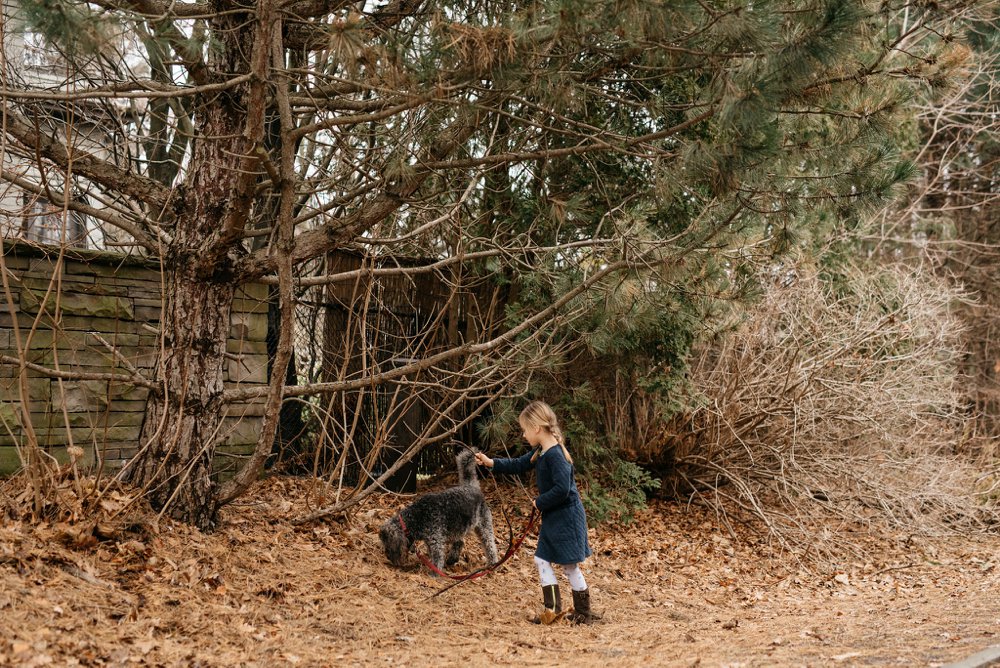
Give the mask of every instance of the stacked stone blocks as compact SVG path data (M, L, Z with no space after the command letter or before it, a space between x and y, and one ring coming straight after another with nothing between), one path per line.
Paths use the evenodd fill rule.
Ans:
M162 302L161 275L158 264L107 252L75 251L60 258L56 252L22 244L6 243L1 267L7 280L0 283L0 354L7 359L0 367L0 473L9 473L21 466L16 446L27 443L23 407L27 405L38 444L59 460L68 461L67 447L71 444L84 448L84 466L117 469L137 450L148 390L129 381L130 366L150 379L157 360L159 319ZM239 291L233 304L228 352L232 354L226 373L227 388L267 385L267 286L249 285ZM229 406L217 452L229 465L252 450L258 438L263 399ZM19 366L11 360L23 356L29 362L61 371L121 374L122 381L57 379L31 368L26 371L24 383L19 380Z

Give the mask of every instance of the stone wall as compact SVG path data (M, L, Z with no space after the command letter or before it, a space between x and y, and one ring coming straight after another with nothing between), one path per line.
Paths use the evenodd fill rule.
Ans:
M73 250L60 259L57 253L22 244L5 243L2 267L6 288L0 283L0 355L17 358L23 350L28 361L54 370L128 374L130 366L147 377L157 361L158 329L161 305L160 273L156 264L111 253ZM148 390L127 382L54 379L30 368L26 373L26 396L22 396L17 364L4 363L0 365L0 473L10 473L20 466L16 445L26 443L26 430L22 422L24 400L30 408L31 423L40 445L58 459L67 460L66 448L71 443L85 448L85 465L117 468L136 451ZM253 284L238 292L233 307L228 351L233 354L226 375L227 388L267 383L267 286ZM263 399L229 407L216 461L220 468L230 467L256 444Z

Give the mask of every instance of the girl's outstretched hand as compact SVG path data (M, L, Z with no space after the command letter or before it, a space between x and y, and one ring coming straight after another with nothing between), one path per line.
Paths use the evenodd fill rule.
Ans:
M493 460L485 455L484 453L478 452L475 455L476 462L478 465L485 466L488 468L492 468L494 464Z

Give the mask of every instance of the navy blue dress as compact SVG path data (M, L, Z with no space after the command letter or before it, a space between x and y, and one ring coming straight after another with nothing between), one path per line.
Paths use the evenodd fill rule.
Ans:
M535 462L530 461L535 449L520 457L511 459L500 458L494 459L493 472L499 474L518 474L528 471L534 466L536 470L536 483L540 493L534 503L541 513L542 521L536 552L538 558L557 564L574 564L584 561L591 553L588 542L586 516L573 475L573 466L566 460L561 446L553 446L539 456Z

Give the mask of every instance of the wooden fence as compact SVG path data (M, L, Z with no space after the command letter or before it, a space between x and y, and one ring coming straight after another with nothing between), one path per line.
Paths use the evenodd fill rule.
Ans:
M23 397L16 358L49 368L82 372L124 372L127 365L148 373L157 361L158 329L162 297L159 267L154 262L107 252L73 250L61 256L54 250L12 241L4 245L3 267L10 290L0 290L0 352L8 361L0 366L0 473L8 473L20 467L17 446L25 443L22 404L28 402L32 426L41 446L58 459L66 461L68 444L84 447L86 463L117 469L137 450L148 390L125 382L57 380L28 368ZM328 381L378 372L488 334L503 314L499 292L449 272L373 278L363 274L319 289L302 298L299 308L319 310L318 329L299 332L300 338L319 339L321 378ZM378 473L419 436L439 405L441 393L425 388L435 380L425 372L399 383L321 397L327 421L339 420L342 427L321 429L314 445L334 458L348 446L353 454L348 478L357 480L362 473ZM227 387L267 384L268 374L268 291L265 285L250 285L234 299L228 351L234 355L226 373ZM216 465L233 465L254 447L259 431L263 399L229 406ZM375 267L419 267L421 261L367 257L344 251L329 254L325 271L335 273ZM400 489L410 487L417 472L430 472L454 465L450 448L429 448L392 485ZM375 447L385 449L368 471L362 463ZM467 442L475 441L475 431L467 426L457 437ZM422 382L424 389L414 392L412 382Z
M0 353L8 360L0 366L0 473L9 473L21 466L16 447L26 442L22 405L27 401L38 444L58 459L66 461L68 444L84 447L86 463L118 468L136 451L148 390L125 382L57 380L28 368L24 388L18 379L19 367L12 361L21 358L47 368L81 372L125 372L128 363L145 373L157 362L158 327L162 302L160 272L156 263L112 253L75 250L60 256L53 250L12 242L4 243L3 269L7 288L0 291ZM267 286L251 285L240 292L234 302L228 351L234 355L225 374L228 387L267 384ZM229 406L219 451L220 458L249 452L257 441L262 404L260 400Z
M358 277L328 285L323 296L324 315L323 380L335 381L386 371L489 334L502 318L502 295L491 281L470 279L450 270L374 277L361 269L412 269L430 262L394 257L374 258L340 251L328 257L327 273L358 272ZM368 473L377 475L413 443L449 393L462 388L434 390L439 379L427 370L398 383L353 391L326 402L328 423L338 423L340 427L322 429L320 447L337 453L344 445L343 433L348 433L354 461L363 460L376 446L383 451ZM392 489L411 491L415 474L454 467L453 453L449 447L436 447L426 450L387 485ZM456 436L467 444L477 439L473 428L467 427ZM357 471L347 477L357 478Z

